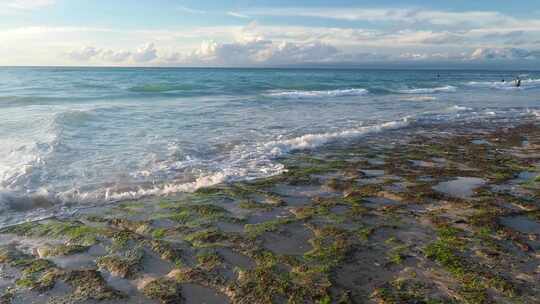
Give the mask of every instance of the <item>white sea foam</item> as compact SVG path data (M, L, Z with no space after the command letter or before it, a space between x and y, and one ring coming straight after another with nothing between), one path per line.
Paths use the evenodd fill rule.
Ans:
M501 90L520 90L525 89L540 88L540 79L522 79L521 86L517 88L513 80L504 82L500 81L485 81L483 82L473 81L466 83L468 86L482 88L489 88Z
M4 134L8 136L0 136L0 171L0 190L16 188L20 186L20 179L30 175L36 166L38 166L44 162L44 158L54 150L58 134L54 126L53 120L48 118L45 116L36 119L36 126L32 127L27 130L20 130L21 134Z
M453 86L448 85L448 86L437 87L431 88L418 88L401 90L397 91L398 93L403 94L429 94L447 92L453 92L457 91L457 88Z
M447 107L447 111L452 112L454 112L469 111L474 109L468 107L456 105L455 105L448 108Z
M288 152L296 150L313 149L334 140L355 138L369 133L378 132L385 130L401 128L410 124L410 118L404 118L404 120L387 122L375 125L361 127L337 132L333 132L316 134L307 134L296 138L272 141L265 144L265 148L269 151L271 155L278 156Z
M401 100L405 101L422 102L436 101L437 99L436 97L432 96L411 96L413 97L409 97L401 98Z
M350 96L360 96L368 94L369 92L368 90L359 88L353 88L349 89L341 89L321 91L303 91L299 90L287 91L273 91L265 95L270 97L279 98L302 99L313 98L343 97Z
M529 109L528 108L527 113L537 118L538 119L540 119L540 110Z

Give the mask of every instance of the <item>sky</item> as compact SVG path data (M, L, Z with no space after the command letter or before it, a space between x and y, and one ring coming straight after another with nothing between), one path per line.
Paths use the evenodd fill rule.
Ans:
M400 66L495 67L540 68L540 0L448 0L444 1L424 0L241 0L199 1L149 0L0 0L0 66L220 66L227 67L305 66Z

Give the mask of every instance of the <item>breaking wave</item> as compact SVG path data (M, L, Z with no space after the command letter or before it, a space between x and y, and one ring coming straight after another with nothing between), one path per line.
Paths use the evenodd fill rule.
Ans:
M430 94L435 93L452 92L456 92L457 88L453 86L448 85L448 86L437 87L433 88L416 88L412 89L398 90L397 92L401 94Z
M540 79L523 79L520 87L516 87L514 81L486 81L482 82L476 81L472 81L465 84L471 87L484 88L488 88L502 90L514 90L531 89L540 88Z
M272 141L265 144L265 148L274 156L278 156L291 151L316 148L329 142L341 139L352 139L366 134L405 127L410 124L411 118L404 118L403 120L386 122L381 124L360 127L358 128L335 132L315 134L308 134L295 138Z
M145 84L143 85L138 85L132 87L128 90L132 92L143 93L165 93L170 92L189 91L194 89L195 87L191 85L185 84Z
M401 100L406 101L421 102L425 102L436 101L437 99L436 97L432 96L411 96L413 97L409 97L401 98Z
M344 89L328 90L324 91L320 90L310 91L301 91L297 90L291 91L274 91L270 93L266 94L266 96L277 98L295 99L318 98L339 97L356 96L360 96L368 94L369 92L368 90L359 88L353 88L351 89Z

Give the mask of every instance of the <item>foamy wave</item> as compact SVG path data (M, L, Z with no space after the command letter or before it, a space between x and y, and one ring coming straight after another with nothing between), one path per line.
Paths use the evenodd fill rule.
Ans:
M428 94L446 92L453 92L457 91L457 88L453 86L448 85L448 86L437 87L433 88L417 88L413 89L399 90L398 93L403 94Z
M408 101L419 102L423 102L436 101L437 99L436 97L430 96L415 96L411 97L401 98L401 100Z
M528 109L527 112L529 114L532 116L533 116L538 119L540 119L540 110L534 110Z
M368 126L337 132L314 134L309 134L291 139L272 141L265 144L265 148L274 156L278 156L288 152L296 150L313 149L334 140L355 138L369 133L380 132L385 130L402 128L410 124L410 118L405 118L402 120L388 122L376 125Z
M188 91L193 89L194 87L192 85L184 84L142 84L144 85L140 85L129 88L129 91L140 93L161 93L181 91Z
M365 89L354 88L350 89L342 89L322 91L275 91L265 95L276 98L306 99L304 98L320 98L335 97L358 96L366 95L370 92Z
M448 112L453 112L470 111L474 109L468 107L455 105L448 108L447 109Z
M472 81L465 84L472 87L487 88L503 90L516 90L523 89L540 88L540 79L522 79L521 86L517 88L513 80L503 82L503 81L482 82Z
M91 192L85 193L71 192L66 192L59 195L60 198L64 200L71 200L91 202L101 199L107 201L118 201L132 199L136 199L148 196L163 196L183 192L192 192L198 189L215 185L225 182L232 178L242 176L241 172L230 172L226 171L218 172L213 174L202 176L191 182L181 183L182 182L177 183L171 182L160 185L156 185L149 187L140 186L133 189L125 190L112 188L108 188L103 192Z
M44 163L44 159L53 151L57 143L57 138L58 134L51 125L43 125L41 129L36 131L33 138L0 138L2 144L0 147L0 190L11 189L19 187L24 185L21 180L29 177L34 169Z

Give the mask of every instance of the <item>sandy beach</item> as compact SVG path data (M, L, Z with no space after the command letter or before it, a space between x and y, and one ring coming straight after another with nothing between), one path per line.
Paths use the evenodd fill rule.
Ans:
M113 205L80 210L77 214L3 228L0 238L1 287L6 288L0 303L182 303L534 303L540 296L538 283L540 276L540 218L538 200L540 193L540 125L534 118L519 124L468 122L425 126L419 124L366 137L353 143L328 145L315 150L294 153L282 159L287 172L273 177L219 185L162 199L152 197Z

